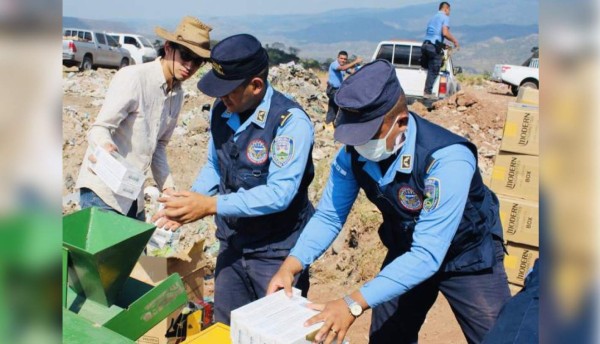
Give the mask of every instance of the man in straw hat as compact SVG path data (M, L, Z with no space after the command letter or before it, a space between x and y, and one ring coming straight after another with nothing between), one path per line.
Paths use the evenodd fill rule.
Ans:
M151 169L154 178L160 190L168 194L174 190L174 185L166 155L166 147L175 128L183 100L183 91L180 83L194 75L200 66L209 60L209 32L212 28L192 17L184 17L174 33L158 27L154 30L157 35L166 40L163 53L153 62L123 68L114 75L108 90L102 107L88 134L88 148L85 155L76 185L80 190L80 208L95 206L120 213L136 219L144 220L144 203L142 189L135 200L114 193L99 177L90 170L90 164L96 161L93 151L98 147L120 154L127 162L144 173Z
M346 293L344 297L319 305L310 306L322 312L305 321L307 325L323 322L315 340L329 344L336 340L340 343L355 320L368 308L373 308L369 343L418 343L418 332L440 291L446 297L469 343L479 343L492 326L503 304L510 296L503 261L502 229L500 225L498 199L483 183L477 164L477 148L465 139L408 111L406 98L391 64L384 60L374 60L346 79L335 96L335 101L340 108L340 119L334 133L335 139L343 144L332 165L330 176L315 214L308 223L294 248L270 283L268 293L284 288L291 296L291 282L295 276L320 256L335 239L345 222L360 189L364 190L367 197L382 213L383 222L379 230L380 239L388 250L379 274L360 288Z
M211 139L209 143L207 163L200 172L190 192L177 192L174 197L158 200L165 201L165 209L157 214L156 218L164 215L180 224L194 221L209 215L216 215L217 233L220 245L215 274L215 320L229 324L231 311L264 296L268 282L288 254L314 210L308 196L308 187L314 176L312 153L314 131L311 121L300 105L272 88L267 80L269 59L266 51L255 37L246 33L225 38L214 47L211 53L213 69L199 81L198 88L206 94L217 98L211 114ZM308 288L308 271L298 277L296 286L306 295Z

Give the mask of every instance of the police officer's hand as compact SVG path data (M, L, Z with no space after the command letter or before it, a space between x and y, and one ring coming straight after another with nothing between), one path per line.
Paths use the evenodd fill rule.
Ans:
M183 225L181 223L171 220L164 216L160 217L157 212L152 218L151 221L155 224L157 228L161 228L167 230L174 231Z
M315 336L315 341L318 343L330 344L336 339L338 343L342 343L345 336L348 330L355 320L355 318L349 311L348 306L343 299L338 299L322 304L308 304L307 307L321 312L307 320L304 325L308 327L316 323L323 322L323 325Z
M183 224L193 222L209 215L214 215L216 212L216 198L188 191L181 191L179 192L175 192L169 197L161 197L157 200L165 205L163 209L154 215L157 219L165 215L167 219Z
M292 284L294 283L294 279L295 275L302 271L302 265L300 261L296 258L292 256L288 256L277 272L272 278L268 285L266 294L268 295L273 293L281 289L284 289L287 296L292 298Z

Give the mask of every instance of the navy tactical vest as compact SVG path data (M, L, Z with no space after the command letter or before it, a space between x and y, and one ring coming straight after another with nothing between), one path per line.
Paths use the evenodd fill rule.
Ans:
M473 144L443 128L411 113L415 120L417 131L412 173L408 174L397 172L393 182L381 188L363 169L365 162L358 161L359 155L353 147L346 146L351 155L352 169L361 188L363 188L369 200L377 206L383 215L383 222L379 230L380 238L389 251L385 264L404 253L410 250L414 228L423 206L424 198L424 184L426 172L435 160L431 156L435 151L453 144L462 144L469 148L477 160L477 149ZM447 272L468 272L479 271L491 267L495 262L492 234L502 237L497 198L483 183L478 168L471 181L469 193L462 219L440 269Z
M272 141L276 136L277 129L285 124L290 108L301 108L301 106L274 90L271 100L270 110L266 116L264 128L252 123L242 132L234 143L234 132L226 123L228 119L221 116L227 110L222 101L216 100L211 121L211 132L217 154L220 173L219 194L224 195L237 192L240 188L249 189L266 184L270 165L269 153ZM267 215L248 217L238 217L216 216L217 238L228 241L230 245L245 253L259 252L269 250L288 250L292 248L304 227L314 212L314 208L308 198L308 188L314 176L311 145L309 156L297 194L284 211Z

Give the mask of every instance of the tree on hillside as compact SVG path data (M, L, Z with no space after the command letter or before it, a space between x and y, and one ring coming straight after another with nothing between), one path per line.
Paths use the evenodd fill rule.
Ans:
M289 53L293 55L298 55L298 54L300 50L301 49L299 49L295 47L291 47L291 45L288 49Z
M322 68L321 63L318 61L314 59L304 59L300 60L301 65L306 69L314 69L321 70Z
M300 59L297 55L293 54L287 53L285 51L272 47L276 44L273 44L273 46L264 48L267 50L267 51L271 65L277 65L283 63L287 63L293 60L296 64Z
M278 42L274 42L271 46L271 48L284 51L286 47L285 44Z

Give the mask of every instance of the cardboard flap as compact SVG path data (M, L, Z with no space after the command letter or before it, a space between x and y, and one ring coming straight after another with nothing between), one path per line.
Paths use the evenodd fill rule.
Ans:
M197 270L206 266L203 255L204 244L205 240L201 239L194 244L189 250L180 252L172 257L167 258L167 271L169 274L174 273L179 273L183 277L189 275Z
M182 252L175 256L167 257L163 257L141 256L138 261L130 276L151 285L156 285L172 274L177 273L183 278L206 266L206 262L203 256L204 239L201 239L192 246L189 250Z

